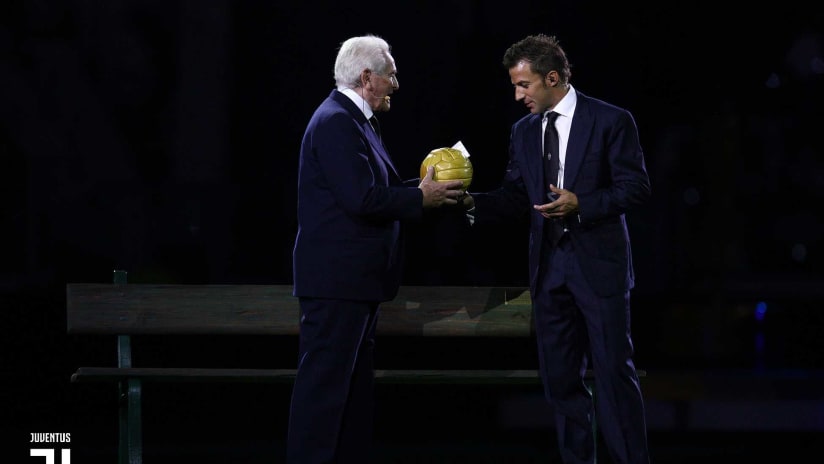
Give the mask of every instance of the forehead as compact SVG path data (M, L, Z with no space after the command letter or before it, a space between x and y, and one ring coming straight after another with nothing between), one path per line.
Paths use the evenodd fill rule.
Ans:
M397 69L395 61L391 53L387 52L384 54L386 55L387 63L387 73L397 72Z
M516 65L509 69L509 73L513 84L533 82L542 78L538 73L533 72L531 68L531 64L529 61L521 60Z

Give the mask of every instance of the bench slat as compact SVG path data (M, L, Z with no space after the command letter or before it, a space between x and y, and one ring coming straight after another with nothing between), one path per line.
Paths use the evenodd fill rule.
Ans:
M189 381L224 381L267 382L292 382L295 377L295 369L253 369L199 368L128 368L106 367L80 367L71 377L71 381L76 383L81 382L118 381L129 378L144 379L151 379L155 381L168 381L172 382Z
M296 373L296 369L241 369L181 368L127 368L81 367L70 377L73 383L85 382L118 381L131 378L161 382L214 381L265 383L293 383ZM413 370L375 370L375 377L377 382L402 383L515 383L524 382L533 383L538 380L537 371L533 370Z
M147 380L172 382L225 381L261 383L290 383L294 381L296 369L223 369L201 368L127 368L81 367L71 377L72 382L120 381L129 378ZM460 384L481 384L486 383L503 384L536 383L540 380L536 370L424 370L402 369L404 370L375 370L376 381L387 383ZM585 378L590 379L594 378L593 371L587 370ZM639 377L646 377L646 371L638 370Z
M67 289L67 333L130 334L296 334L299 314L297 298L291 296L291 286L263 285L181 285L127 284L68 284Z
M299 315L298 299L292 296L292 285L180 285L148 284L76 284L67 284L67 331L71 334L250 334L297 335ZM403 286L394 300L382 304L377 333L385 335L420 336L476 336L523 337L533 334L531 301L527 288L485 287Z
M81 367L72 375L71 380L76 383L83 382L118 381L130 378L160 382L199 382L203 381L218 382L285 383L290 383L294 381L296 370L292 369L215 369L193 368L125 368ZM451 384L504 383L534 383L538 381L537 371L533 370L375 370L376 382L393 383Z

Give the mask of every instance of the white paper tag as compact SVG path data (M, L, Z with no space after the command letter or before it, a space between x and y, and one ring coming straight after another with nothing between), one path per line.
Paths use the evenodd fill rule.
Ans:
M470 154L461 141L458 141L458 142L451 147L451 148L459 150L465 158L469 158Z

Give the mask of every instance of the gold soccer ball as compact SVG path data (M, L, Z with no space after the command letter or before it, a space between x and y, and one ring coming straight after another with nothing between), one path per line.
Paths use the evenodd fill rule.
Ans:
M434 166L433 180L440 181L460 180L464 183L462 187L465 191L469 186L472 180L473 172L473 168L469 158L464 156L460 150L445 147L432 150L424 159L420 168L420 178L425 177L429 166Z

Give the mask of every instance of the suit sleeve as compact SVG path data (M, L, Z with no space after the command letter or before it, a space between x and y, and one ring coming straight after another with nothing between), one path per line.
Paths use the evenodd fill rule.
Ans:
M613 114L615 121L595 135L594 146L587 152L584 163L589 166L586 171L590 177L585 181L595 184L591 186L580 185L581 189L575 192L578 197L581 222L594 222L607 218L617 216L646 201L652 192L635 122L629 111L622 110Z

